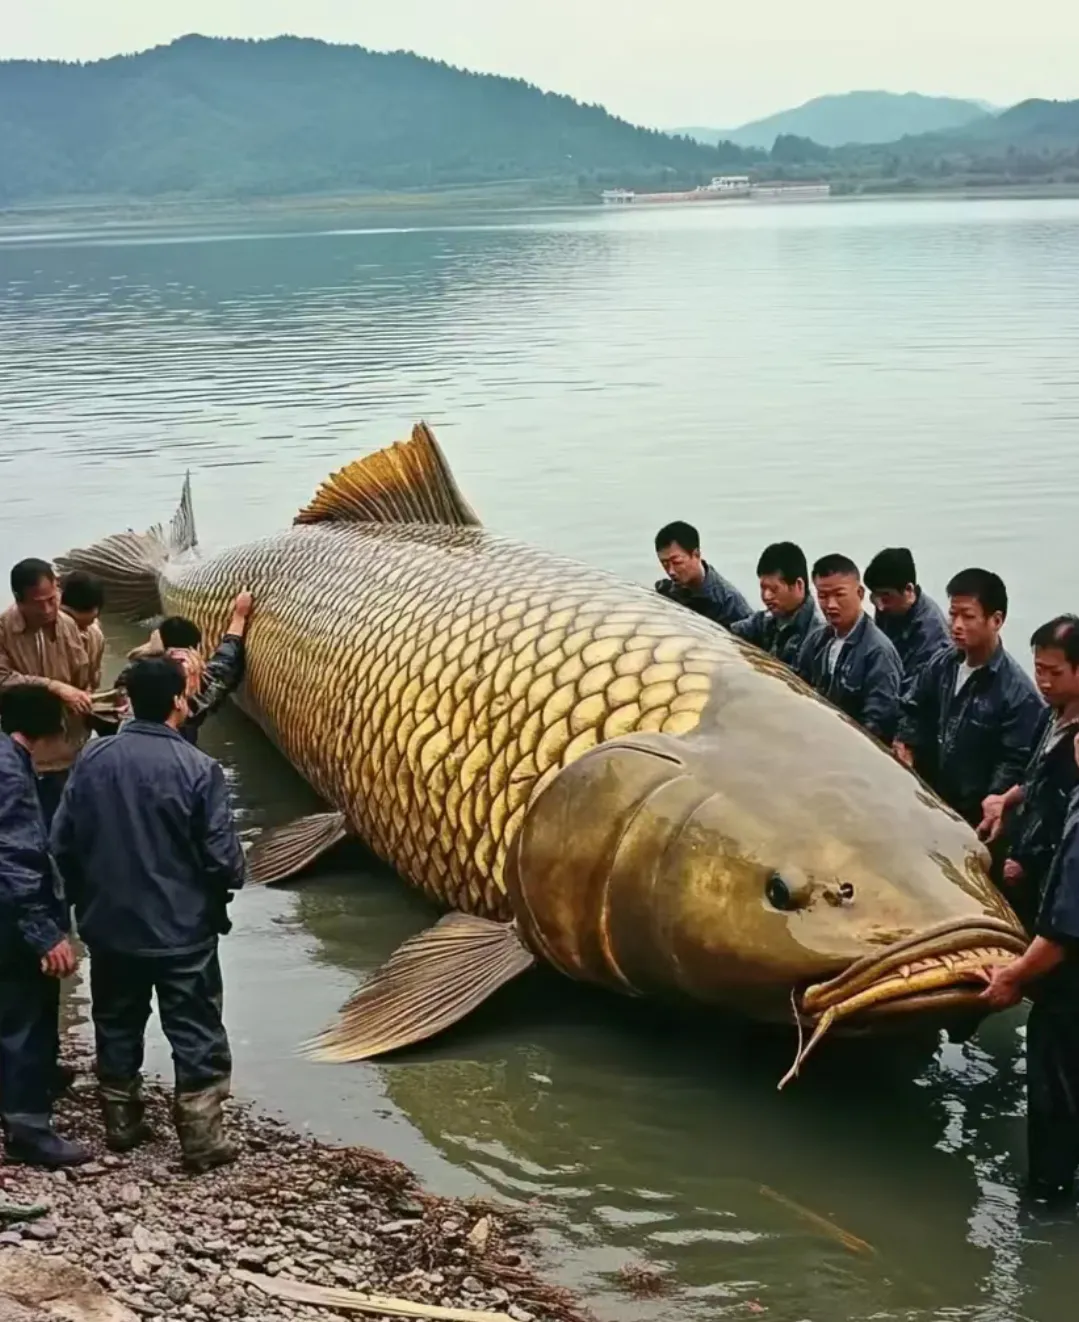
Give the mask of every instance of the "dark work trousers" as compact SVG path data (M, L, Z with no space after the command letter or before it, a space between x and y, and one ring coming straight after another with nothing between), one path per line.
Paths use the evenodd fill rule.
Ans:
M38 797L45 819L46 827L50 829L70 773L69 768L61 771L42 773L36 777Z
M0 1112L5 1118L13 1116L47 1116L51 1111L59 1048L59 1019L60 981L41 972L38 956L26 946L15 947L0 941Z
M1027 1022L1027 1056L1028 1166L1031 1183L1050 1189L1066 1189L1071 1186L1079 1169L1079 1006L1062 1006L1050 1000L1032 1005Z
M162 1029L171 1047L177 1092L196 1092L231 1075L230 1049L222 1018L223 986L216 942L194 953L148 957L127 956L91 949L90 954L90 981L99 1079L104 1082L134 1080L143 1064L145 1028L150 1014L152 993L156 993Z

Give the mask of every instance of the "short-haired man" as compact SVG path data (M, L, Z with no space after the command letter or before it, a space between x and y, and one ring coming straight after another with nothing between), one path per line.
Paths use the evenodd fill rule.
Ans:
M1000 837L1004 843L1003 883L1012 906L1029 927L1035 918L1052 860L1062 836L1069 800L1079 784L1079 774L1071 746L1079 730L1079 615L1061 615L1040 626L1032 636L1035 682L1052 713L1020 782L1001 794L990 794L983 803L983 820L978 831L990 844Z
M739 590L702 559L699 534L696 528L682 520L661 527L655 538L656 553L667 577L655 583L656 591L720 625L729 628L736 622L748 618L752 613L751 607Z
M1009 609L1006 587L998 575L981 568L969 568L955 575L947 586L952 646L934 656L921 672L912 690L905 694L895 749L898 759L918 769L947 803L976 828L984 821L986 797L1003 794L1020 781L1049 718L1049 710L1031 679L1005 649L999 637Z
M89 1152L55 1134L50 1116L58 1077L60 980L75 971L77 957L68 936L68 915L48 850L48 837L32 766L33 751L42 741L58 737L64 725L62 700L42 685L10 685L0 692L0 1001L0 1113L8 1159L48 1167L68 1166L89 1160Z
M1079 1170L1079 796L1072 796L1061 840L1050 867L1034 928L1035 936L1023 957L1005 966L985 971L989 984L982 996L993 1009L1005 1009L1029 995L1032 1003L1026 1026L1027 1086L1028 1192L1036 1201L1059 1206L1074 1200L1076 1175ZM1079 739L1067 741L1074 758L1079 759Z
M922 669L935 654L951 644L948 623L940 608L918 584L914 559L908 547L892 547L879 551L867 566L864 578L875 609L875 622L895 646L903 666L904 688L909 689Z
M804 551L792 541L769 544L761 554L756 569L764 609L732 625L731 632L774 656L793 669L807 637L824 623L809 590L809 573Z
M179 731L190 743L197 744L200 730L207 717L217 711L242 682L246 664L245 635L253 604L253 596L245 590L235 600L231 619L224 635L209 661L204 664L197 650L202 644L202 633L196 623L182 616L171 616L161 621L147 642L132 650L128 657L137 660L166 653L182 664L188 677L188 717ZM117 680L117 688L125 689L129 670L125 670Z
M35 743L34 766L38 776L38 791L47 822L51 820L71 766L89 733L88 721L91 711L89 659L76 623L60 610L60 593L52 565L41 559L26 559L13 566L10 579L14 603L0 615L0 688L27 683L44 686L60 698L66 709L62 731Z
M826 623L807 638L798 660L797 672L820 693L881 741L891 744L898 719L901 665L895 648L863 610L864 590L857 565L846 555L832 554L820 558L813 566L812 575L817 601Z
M90 982L100 1088L109 1146L125 1152L150 1137L143 1118L141 1079L145 1029L155 991L163 1029L172 1049L176 1080L174 1115L185 1166L196 1173L235 1159L236 1150L223 1133L222 1105L230 1090L231 1056L222 1017L222 983L218 952L218 935L228 931L227 904L244 879L244 854L234 827L222 767L183 738L179 731L187 718L186 678L181 665L167 656L135 662L126 681L135 719L117 734L97 740L85 750L71 775L53 826L53 851L74 903L79 929L90 955Z
M99 618L104 605L104 592L102 583L88 572L77 570L68 575L62 584L61 599L61 611L72 619L78 628L87 652L88 662L88 686L92 694L100 689L105 639L99 623Z

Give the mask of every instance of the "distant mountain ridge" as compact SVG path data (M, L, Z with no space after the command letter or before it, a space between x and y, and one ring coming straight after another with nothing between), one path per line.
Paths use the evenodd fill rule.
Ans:
M765 157L729 145L719 149L633 125L603 110L510 78L475 74L405 52L386 53L292 37L252 41L191 36L136 54L81 64L46 61L0 61L0 202L78 195L269 196L308 192L416 189L522 180L565 180L584 186L689 184Z
M771 150L777 137L789 135L810 139L824 146L837 147L852 143L872 144L893 142L907 136L955 129L993 115L979 102L946 97L934 97L912 92L900 94L884 91L854 91L847 93L817 97L804 104L731 129L683 128L671 130L710 144L727 140L741 147Z

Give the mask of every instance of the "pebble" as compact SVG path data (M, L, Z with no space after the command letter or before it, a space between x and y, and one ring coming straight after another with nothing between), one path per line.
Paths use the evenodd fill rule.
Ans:
M4 1196L11 1201L49 1204L49 1213L39 1221L0 1227L0 1249L21 1247L75 1261L137 1317L175 1322L329 1322L335 1311L275 1299L234 1279L233 1269L461 1308L497 1309L512 1322L537 1322L535 1315L509 1300L519 1292L546 1322L583 1322L553 1291L547 1309L542 1285L522 1262L513 1233L496 1215L453 1200L429 1198L408 1182L406 1172L387 1180L385 1160L359 1150L334 1151L239 1106L230 1107L229 1124L244 1146L239 1163L196 1179L184 1174L170 1124L170 1093L153 1082L147 1086L148 1116L161 1138L122 1158L105 1152L93 1093L77 1093L58 1104L61 1131L93 1147L96 1159L64 1178L23 1167L5 1170ZM497 1237L499 1262L514 1263L510 1290L500 1288L486 1252Z

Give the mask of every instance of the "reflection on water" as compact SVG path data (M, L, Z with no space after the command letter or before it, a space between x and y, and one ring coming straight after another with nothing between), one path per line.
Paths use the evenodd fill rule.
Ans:
M71 543L168 514L190 465L202 541L218 545L281 527L328 469L401 433L422 413L439 427L464 489L494 527L647 580L653 527L679 515L702 525L707 554L747 588L763 541L793 535L813 554L841 547L863 559L885 541L911 543L933 591L962 563L982 559L1006 574L1015 602L1010 630L1016 650L1039 619L1070 605L1053 558L1072 538L1079 386L1079 206L1073 203L944 203L545 217L516 224L332 233L90 235L0 239L0 472L4 503L0 559L59 552ZM676 1320L765 1314L781 1322L951 1318L967 1322L1066 1322L1072 1318L1077 1228L1030 1222L1015 1198L1022 1085L1017 1015L995 1019L968 1045L823 1049L795 1088L775 1094L792 1043L711 1019L612 1000L540 973L521 979L444 1040L392 1062L329 1069L297 1059L293 1048L325 1022L359 979L432 914L383 869L355 853L304 885L242 896L227 949L228 1002L240 1087L323 1135L375 1144L410 1162L436 1188L536 1201L552 1268L586 1287L602 1316ZM246 831L309 810L313 796L236 711L209 726L204 745L226 763ZM634 1303L617 1289L624 1263L657 1264L677 1282L671 1298ZM135 635L115 632L113 665ZM159 1040L151 1063L168 1066Z

